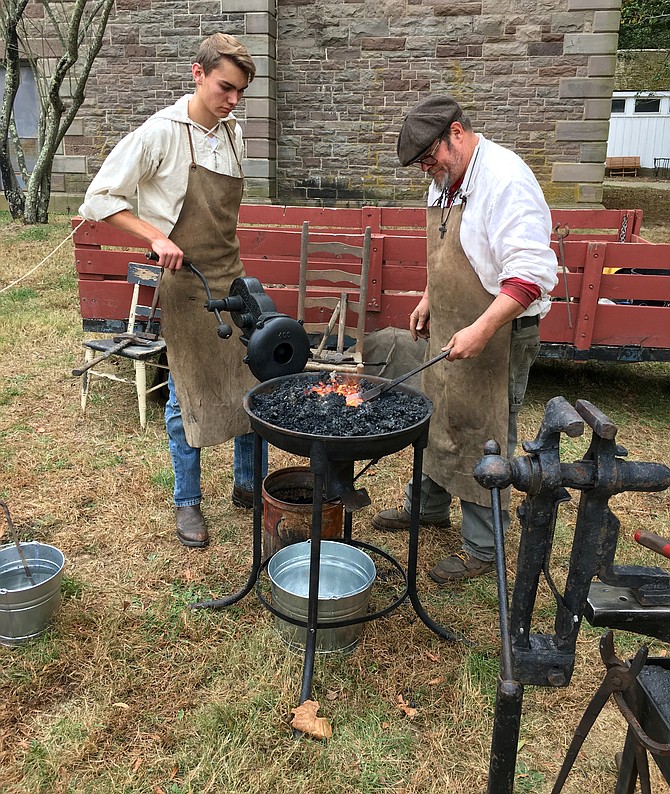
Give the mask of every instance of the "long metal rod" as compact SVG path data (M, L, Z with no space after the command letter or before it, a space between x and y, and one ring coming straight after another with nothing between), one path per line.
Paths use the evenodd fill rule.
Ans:
M503 680L514 680L514 669L509 616L509 602L506 573L506 566L504 540L504 531L501 504L500 488L491 488L491 505L493 517L495 555L497 582L499 621L501 639L500 674Z
M405 373L386 383L381 384L359 394L360 399L365 402L375 398L410 378L414 375L446 358L451 352L452 348L440 352L439 354L415 368Z
M314 476L313 487L312 521L311 538L307 625L303 673L300 701L300 705L311 698L311 691L317 640L318 607L323 500L324 482L327 464L325 452L320 444L314 444L311 451L310 464Z
M501 637L500 670L497 687L497 692L489 769L488 794L512 794L514 786L518 741L520 729L524 688L522 684L514 678L514 668L509 616L509 604L507 587L503 523L500 492L500 488L491 488L491 495L496 563L500 631Z
M32 575L20 543L18 535L14 525L12 521L8 506L4 501L0 501L0 507L4 512L12 537L23 566L25 574L31 585L35 586L36 583Z

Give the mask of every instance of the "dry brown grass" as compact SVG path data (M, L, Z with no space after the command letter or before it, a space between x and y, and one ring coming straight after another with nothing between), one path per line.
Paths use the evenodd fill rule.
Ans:
M51 631L34 644L0 653L0 789L8 794L69 793L301 792L312 794L336 792L480 792L486 785L498 648L496 581L489 576L452 589L436 590L425 574L432 561L458 544L458 530L426 532L421 536L419 590L428 610L441 623L466 634L472 646L445 643L429 631L408 606L366 626L360 646L350 657L331 655L317 660L313 691L335 731L329 743L293 740L288 720L299 694L302 657L288 651L275 635L270 617L252 594L229 610L195 612L185 608L191 601L235 592L247 577L250 555L251 517L228 501L232 483L230 444L206 452L203 465L205 506L214 537L211 547L203 551L183 549L174 537L171 501L171 472L160 407L152 405L147 432L140 432L132 390L113 384L98 384L85 418L79 413L79 383L68 374L81 355L79 319L71 249L67 246L8 298L0 293L0 498L8 503L22 538L51 542L67 555L64 599ZM546 401L557 394L591 400L615 420L632 459L669 462L670 367L661 365L599 366L536 365L521 418L520 439L535 437ZM516 792L549 792L575 725L603 675L598 653L599 631L586 626L579 638L575 675L569 688L555 691L528 687L524 704ZM622 747L625 730L621 716L609 706L599 718L565 790L571 794L612 792L615 778L614 752ZM410 470L411 449L382 460L362 478L374 504L354 516L354 535L406 557L406 537L375 534L368 521L375 510L398 502ZM624 494L611 502L622 521L622 551L626 561L657 564L629 539L639 526L670 536L669 494ZM61 221L48 228L45 240L23 239L27 231L12 224L0 225L1 286L21 275L67 234L67 225ZM562 510L555 554L559 573L566 558L576 510L574 501ZM538 598L538 627L551 628L551 599L545 587ZM617 644L625 656L643 642L643 638L617 632ZM271 469L304 462L272 449ZM400 693L419 710L412 721L396 705ZM513 577L518 528L509 533L509 574ZM575 460L587 443L580 439L567 448L566 459ZM652 653L666 653L664 644L651 641Z

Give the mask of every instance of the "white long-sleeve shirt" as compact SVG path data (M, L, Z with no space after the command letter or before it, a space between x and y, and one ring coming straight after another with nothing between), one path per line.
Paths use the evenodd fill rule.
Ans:
M463 250L485 289L496 297L500 291L500 284L507 279L518 278L536 285L541 288L541 295L520 316L545 315L549 310L550 301L548 295L557 283L557 259L550 247L551 215L538 182L530 169L519 156L478 134L478 142L454 201L455 205L465 200L460 230L460 240ZM428 206L440 206L443 199L443 193L432 182L428 195Z
M89 220L100 221L122 210L133 210L133 199L137 196L137 215L167 235L172 231L181 210L186 192L191 155L185 125L189 125L197 164L215 172L237 177L242 175L238 164L243 158L243 139L240 127L232 113L210 130L206 130L188 118L188 103L193 95L185 95L173 105L156 113L137 129L126 136L115 146L90 184L78 213ZM224 125L228 125L235 147L234 153Z

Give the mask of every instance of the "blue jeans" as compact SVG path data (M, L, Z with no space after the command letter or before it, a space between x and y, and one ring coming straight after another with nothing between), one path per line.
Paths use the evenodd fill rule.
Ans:
M165 407L165 420L175 479L174 492L174 502L177 507L191 506L199 504L202 498L201 489L201 467L200 462L201 450L190 446L186 440L181 413L172 377L168 375L169 398ZM254 434L250 433L234 438L234 484L244 490L253 491L253 466ZM267 442L263 441L263 478L267 472Z

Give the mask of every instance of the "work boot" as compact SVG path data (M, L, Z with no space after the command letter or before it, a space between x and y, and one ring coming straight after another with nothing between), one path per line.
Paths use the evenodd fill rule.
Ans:
M209 545L209 537L204 517L199 504L194 506L176 507L176 532L179 540L184 546L201 548Z
M409 530L411 519L410 514L402 507L379 511L372 519L371 523L374 528L381 531L404 531ZM419 525L423 527L431 526L441 528L449 528L451 524L449 517L442 519L429 519L419 516Z
M231 500L234 505L240 508L247 509L253 508L253 491L246 490L236 485L234 485L231 497Z
M429 577L439 584L444 585L457 580L479 576L493 571L495 567L495 561L483 561L462 549L440 561L429 571Z

